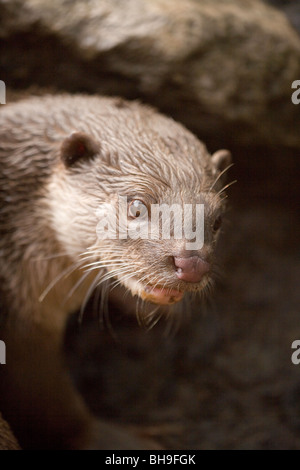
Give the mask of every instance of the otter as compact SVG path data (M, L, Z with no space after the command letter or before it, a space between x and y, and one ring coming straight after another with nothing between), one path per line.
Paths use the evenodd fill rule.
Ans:
M127 434L95 419L74 387L64 364L62 347L66 322L70 313L83 307L96 286L111 284L130 294L136 312L141 321L158 309L165 309L171 317L172 311L190 293L205 292L213 282L216 263L215 249L225 208L224 175L231 162L230 151L220 150L211 155L204 144L182 125L139 102L107 97L62 94L28 98L2 107L0 114L0 202L1 222L0 251L1 255L0 274L1 306L0 339L5 341L7 354L6 365L0 365L0 409L12 428L22 448L47 449L125 449L144 448L142 444ZM147 214L149 223L153 204L198 205L204 208L203 245L187 250L185 237L175 237L174 214L170 219L170 233L168 238L123 237L121 228L115 237L100 237L97 229L104 207L115 208L119 219L118 205L120 196L126 201L127 220L134 224ZM128 300L119 295L120 301L128 309ZM189 217L194 228L195 215L192 210Z

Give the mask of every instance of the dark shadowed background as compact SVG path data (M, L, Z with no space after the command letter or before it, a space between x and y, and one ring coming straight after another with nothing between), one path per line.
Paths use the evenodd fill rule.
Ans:
M43 90L94 93L116 95L149 103L182 122L202 139L211 151L221 148L231 148L235 164L229 176L239 182L228 190L230 204L227 222L219 249L220 262L224 267L222 280L218 282L213 297L204 305L196 305L190 319L174 335L166 334L167 323L163 322L151 331L143 331L133 318L125 317L120 306L110 305L111 325L102 331L92 310L92 300L80 327L75 315L69 326L66 341L66 353L74 379L91 407L99 415L133 429L142 435L151 437L169 449L300 449L300 367L291 363L291 343L300 337L300 304L299 207L300 107L291 103L292 81L300 79L300 2L296 0L262 2L258 0L107 0L70 1L64 0L0 0L0 77L8 87L7 101L29 92L38 94Z

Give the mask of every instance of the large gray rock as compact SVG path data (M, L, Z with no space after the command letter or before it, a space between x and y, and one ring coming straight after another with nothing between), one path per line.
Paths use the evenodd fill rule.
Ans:
M284 15L258 0L126 0L73 0L0 0L1 78L13 87L25 87L35 84L73 91L82 91L118 94L131 98L140 97L185 123L202 137L217 143L233 141L237 144L259 143L300 147L300 111L291 101L291 83L300 77L300 39Z
M264 0L265 2L270 4L276 7L285 13L291 23L300 34L300 4L299 0Z

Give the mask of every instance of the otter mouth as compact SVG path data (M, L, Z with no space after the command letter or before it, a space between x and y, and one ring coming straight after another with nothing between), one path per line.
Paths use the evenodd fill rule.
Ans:
M163 305L168 305L176 303L182 300L184 293L180 291L174 289L157 286L146 285L141 293L142 299L158 304Z
M206 286L208 282L206 278L203 279L202 283L198 283L194 285L194 289L191 291L191 285L187 286L182 286L181 291L177 287L168 287L165 285L152 285L148 283L143 283L134 277L123 282L123 286L131 291L132 296L137 296L146 301L163 306L170 305L180 302L183 298L185 292L198 292L202 291Z

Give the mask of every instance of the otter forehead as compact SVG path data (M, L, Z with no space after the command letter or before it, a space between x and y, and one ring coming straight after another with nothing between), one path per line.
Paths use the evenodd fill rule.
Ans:
M17 125L18 121L22 122L22 133L32 136L34 130L35 136L42 135L45 139L45 144L59 148L63 139L74 131L86 133L100 144L101 155L96 161L100 172L105 164L106 172L112 169L111 173L119 168L123 174L146 174L173 184L186 182L190 185L208 185L213 177L213 167L208 153L205 146L190 132L180 124L150 108L137 102L130 102L117 98L96 97L81 95L72 96L66 95L39 97L7 106L5 120ZM105 159L101 160L104 155Z
M171 119L160 114L151 108L136 102L124 102L118 99L107 99L95 100L91 98L80 117L72 121L73 129L88 133L94 137L101 145L101 154L96 161L96 167L103 175L103 171L114 177L120 169L120 181L126 174L126 182L141 186L142 182L151 184L160 183L164 186L182 187L207 190L211 185L215 177L215 173L210 156L204 144L198 140L195 136L180 124ZM78 97L74 105L80 105L82 97Z

